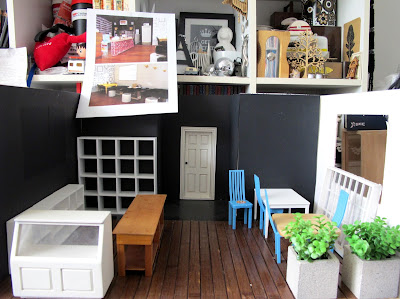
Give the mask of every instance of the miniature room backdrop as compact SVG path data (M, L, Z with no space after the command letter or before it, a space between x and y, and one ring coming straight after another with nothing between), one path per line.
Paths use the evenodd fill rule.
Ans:
M68 183L77 183L76 137L81 136L112 136L157 137L158 169L158 193L167 195L167 203L179 201L180 175L180 143L182 126L197 127L217 127L215 193L215 200L229 201L228 170L237 168L246 170L246 197L252 202L254 190L253 173L260 176L262 187L288 187L293 189L313 204L315 183L316 159L319 119L319 96L295 95L270 95L262 94L252 95L246 94L231 96L181 96L179 103L179 112L175 114L145 115L107 118L74 119L74 113L78 99L78 94L56 91L25 89L0 86L0 92L14 101L1 101L2 121L1 131L7 147L1 147L2 178L0 207L2 211L0 224L4 227L5 222ZM6 237L4 229L0 234L0 277L4 277L8 272Z

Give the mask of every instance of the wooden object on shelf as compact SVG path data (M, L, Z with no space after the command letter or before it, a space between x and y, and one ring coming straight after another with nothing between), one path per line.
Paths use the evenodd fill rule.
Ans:
M343 52L343 61L347 62L351 62L351 57L353 53L360 52L361 32L361 18L358 18L344 24L343 47L342 46Z
M330 79L342 79L343 77L343 63L341 62L325 62L324 67L325 65L325 78Z
M118 259L118 276L125 276L126 270L138 270L145 271L145 276L151 276L157 252L160 246L160 241L164 225L164 204L167 196L158 194L156 195L139 195L135 198L130 206L113 231L116 236L117 251Z
M248 6L247 0L223 0L222 3L223 4L228 4L232 6L232 8L233 8L238 11L238 13L242 15L246 18L247 18ZM240 18L238 18L239 23L240 22Z
M279 65L278 78L289 78L289 66L287 60L287 48L289 44L290 38L290 33L287 31L276 31L258 30L257 33L257 61L258 59L257 68L257 77L265 77L266 70L267 48L266 44L269 38L274 37L279 38L279 46L276 53L275 59L279 59L278 63Z
M351 62L349 66L349 69L346 76L346 79L356 79L356 76L359 64L359 61L357 57L354 57Z
M385 158L386 148L387 130L370 130L348 131L343 128L342 135L342 169L363 177L368 180L381 184L383 183L383 178Z
M329 57L331 59L338 59L334 61L336 61L340 62L341 60L342 52L341 48L342 44L341 30L343 29L341 27L333 26L311 26L312 32L318 35L319 36L323 36L327 37L328 41L328 45Z
M317 45L317 41L314 34L310 31L306 30L300 34L299 38L295 42L295 46L293 51L289 53L288 57L291 66L299 71L304 71L303 78L307 78L310 66L318 70L322 69L324 64L327 59L322 56L322 51Z

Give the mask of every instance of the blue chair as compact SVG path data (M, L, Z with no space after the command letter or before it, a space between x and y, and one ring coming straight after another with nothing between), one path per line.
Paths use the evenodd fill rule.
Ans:
M254 174L254 180L256 192L256 195L259 207L260 212L259 223L259 227L260 231L262 228L263 232L264 237L265 235L265 226L264 224L266 220L265 217L266 217L265 210L264 202L262 200L260 189L260 181L258 176ZM271 213L283 213L283 209L271 209Z
M236 229L236 218L238 209L244 209L244 224L248 224L248 228L251 228L252 222L252 212L253 204L245 199L245 185L244 170L229 170L229 191L230 195L229 208L229 222L228 220L229 225L232 225L232 229Z
M275 238L275 252L277 263L281 263L281 257L280 240L283 235L284 237L284 229L288 223L295 220L295 214L277 214L271 215L271 210L269 205L268 196L265 189L266 207L270 222L274 232ZM337 208L334 215L331 221L335 221L339 227L344 216L346 208L349 195L346 191L342 190L339 195ZM306 220L310 220L317 216L322 214L304 214L303 216ZM261 198L261 194L259 197L257 194L257 197ZM256 174L255 176L255 182L256 180ZM337 219L337 221L333 220L333 219Z

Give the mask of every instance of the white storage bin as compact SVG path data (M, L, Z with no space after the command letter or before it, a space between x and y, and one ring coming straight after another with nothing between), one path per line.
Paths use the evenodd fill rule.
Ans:
M15 225L10 261L13 290L14 296L23 297L43 297L54 298L58 297L101 298L105 295L114 275L112 245L111 213L106 211L60 211L28 210L14 219Z

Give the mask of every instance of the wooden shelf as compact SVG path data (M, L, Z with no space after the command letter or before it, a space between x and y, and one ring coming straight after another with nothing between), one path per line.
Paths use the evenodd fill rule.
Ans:
M178 83L187 83L208 84L220 84L241 85L246 85L250 84L250 78L244 77L228 76L230 77L216 76L205 76L185 75L178 75Z
M312 88L327 88L350 87L360 87L362 83L361 80L339 79L318 79L296 78L265 78L257 77L257 86L288 86L288 88L294 87L299 88L304 87L309 89Z
M34 75L32 81L35 82L40 82L47 83L45 82L62 83L79 83L83 82L84 78L84 74L79 75L75 74L68 74L64 75Z

